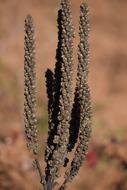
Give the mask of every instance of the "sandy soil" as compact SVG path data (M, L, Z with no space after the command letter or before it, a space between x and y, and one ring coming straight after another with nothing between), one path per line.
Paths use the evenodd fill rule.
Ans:
M88 156L87 161L82 168L79 174L73 183L68 189L79 190L127 190L127 154L126 150L127 142L127 103L126 99L127 95L127 57L126 53L127 45L127 29L126 20L127 14L126 10L127 4L126 0L119 1L117 0L97 0L99 1L88 0L90 11L91 24L90 43L90 67L89 80L91 91L93 110L93 130L90 148L90 156ZM32 167L32 159L27 150L25 144L23 129L23 65L24 43L24 19L29 12L33 17L36 29L36 53L38 80L38 110L38 115L44 119L44 124L43 128L47 127L45 117L47 113L45 109L47 100L46 95L44 74L47 68L54 68L55 60L55 51L57 44L57 25L56 21L59 1L41 0L24 0L20 1L14 0L0 0L0 84L1 88L0 93L0 178L0 190L20 190L39 189L39 182L38 177ZM76 34L74 53L74 77L76 73L78 34L79 6L82 0L72 0L72 10ZM41 135L43 143L46 141L46 129ZM44 164L41 154L42 168Z

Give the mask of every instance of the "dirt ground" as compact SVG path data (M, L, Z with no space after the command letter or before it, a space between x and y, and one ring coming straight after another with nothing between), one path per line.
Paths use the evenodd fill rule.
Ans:
M126 22L127 14L127 0L96 0L88 0L90 11L91 28L90 37L90 51L89 82L91 91L93 112L93 131L89 150L86 161L80 171L78 175L70 186L68 186L68 190L127 190L127 99L127 52L127 26ZM27 151L23 128L23 85L24 43L24 19L28 13L32 15L34 20L34 24L36 28L36 53L37 67L38 89L38 123L40 131L40 138L41 152L44 152L44 148L47 136L47 101L45 85L45 72L47 68L54 68L57 42L57 23L56 21L59 4L59 0L24 0L20 1L14 0L0 0L0 101L0 190L32 190L39 189L39 178L32 166L32 157ZM77 47L79 39L78 34L79 8L81 0L72 0L72 9L73 17L76 33L74 52L74 79L76 74L77 58ZM43 170L44 168L44 159L41 153L40 158Z

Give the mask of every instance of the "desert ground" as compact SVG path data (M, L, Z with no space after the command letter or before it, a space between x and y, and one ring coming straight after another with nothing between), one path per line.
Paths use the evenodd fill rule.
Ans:
M90 11L90 39L89 37L90 49L89 82L91 91L92 109L93 113L92 122L92 135L90 143L88 155L78 175L73 182L68 186L68 190L127 190L127 81L127 10L127 0L88 0ZM45 83L45 72L48 68L53 69L55 65L55 58L57 43L57 13L60 6L60 1L56 0L24 0L20 1L16 0L0 0L0 190L34 190L40 188L39 178L35 170L32 165L33 159L27 149L24 132L23 113L23 106L24 102L23 91L23 85L24 81L23 77L24 59L24 21L27 14L31 14L34 20L36 39L36 56L37 78L38 106L38 122L40 145L40 153L39 157L43 171L45 166L44 159L44 150L46 142L48 126L47 115L47 99ZM82 0L71 0L73 18L76 35L74 49L74 82L73 87L75 87L75 80L77 65L77 47L79 40L78 34L79 22L79 8Z

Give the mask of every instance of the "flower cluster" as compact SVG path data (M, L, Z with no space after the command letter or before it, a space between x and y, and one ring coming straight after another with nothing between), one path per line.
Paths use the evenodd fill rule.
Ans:
M72 79L73 57L73 48L74 30L70 8L70 0L61 0L61 8L58 12L58 46L56 52L56 63L54 71L48 69L45 74L48 100L48 126L49 124L47 142L45 150L45 163L46 161L45 174L43 177L39 163L37 159L35 159L36 165L40 175L44 190L50 190L54 189L56 183L60 173L60 169L69 165L68 153L74 150L74 156L70 164L70 169L65 172L64 180L63 184L59 188L59 190L64 190L69 182L71 182L78 172L87 154L89 141L91 133L91 100L88 82L89 45L88 41L89 35L89 11L86 3L82 3L80 10L80 21L79 32L80 40L78 48L78 62L76 86L74 96L74 101L72 101ZM35 71L34 38L34 33L32 20L31 16L28 16L25 21L25 51L24 74L25 80L24 85L25 105L24 103L25 126L26 135L28 140L28 144L35 156L37 153L37 131L36 108L36 78Z

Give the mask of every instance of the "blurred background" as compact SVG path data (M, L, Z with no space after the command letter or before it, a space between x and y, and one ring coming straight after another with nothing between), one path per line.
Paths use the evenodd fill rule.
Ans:
M127 81L127 10L127 0L96 0L88 0L90 11L91 27L90 40L90 63L89 82L91 90L93 114L93 131L89 150L86 161L83 166L78 175L70 186L68 186L68 190L127 190ZM28 13L32 15L34 20L34 24L36 28L36 52L37 70L38 110L38 125L40 133L40 141L41 149L40 160L43 169L45 167L43 154L47 136L47 100L45 84L45 72L47 68L54 68L55 62L55 56L57 44L57 12L60 6L60 1L56 0L24 0L20 1L16 0L0 0L0 190L32 190L39 189L39 182L38 177L32 166L32 158L27 150L24 136L23 121L23 82L24 50L24 19ZM79 39L78 35L79 7L82 0L72 0L72 11L76 34L74 50L74 79L76 75L77 61L77 46ZM75 78L74 85L75 87Z

